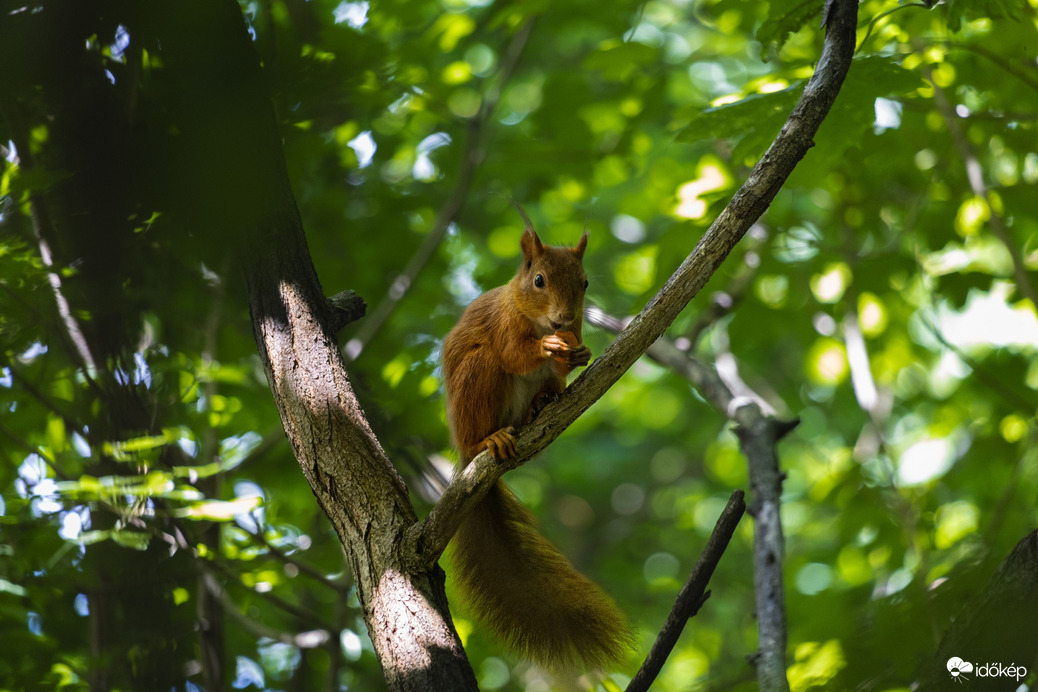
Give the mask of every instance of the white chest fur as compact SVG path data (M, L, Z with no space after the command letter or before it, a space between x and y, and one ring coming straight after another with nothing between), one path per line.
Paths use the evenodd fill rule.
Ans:
M499 423L501 427L521 425L535 395L542 390L546 382L553 376L551 360L549 359L536 370L520 375L511 375L512 391L501 414L501 418Z

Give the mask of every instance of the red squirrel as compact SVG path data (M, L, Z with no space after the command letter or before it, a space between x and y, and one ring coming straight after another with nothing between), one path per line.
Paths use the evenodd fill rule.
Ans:
M584 295L588 284L582 261L588 240L586 231L575 248L543 245L521 208L525 226L520 242L522 262L516 276L506 285L489 290L471 303L443 343L443 362L448 420L462 470L480 452L487 449L497 460L515 456L515 427L529 422L542 404L565 389L565 375L590 361L590 349L581 342ZM520 655L554 670L580 663L595 668L624 657L630 638L625 617L599 587L575 570L558 549L538 533L535 517L518 500L503 481L498 481L463 521L453 539L453 575L459 591L480 620Z

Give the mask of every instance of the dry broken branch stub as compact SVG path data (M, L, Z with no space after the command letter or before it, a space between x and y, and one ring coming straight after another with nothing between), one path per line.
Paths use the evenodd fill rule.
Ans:
M351 290L346 290L328 297L327 301L330 307L329 326L333 333L337 333L347 325L365 316L367 305L363 298Z

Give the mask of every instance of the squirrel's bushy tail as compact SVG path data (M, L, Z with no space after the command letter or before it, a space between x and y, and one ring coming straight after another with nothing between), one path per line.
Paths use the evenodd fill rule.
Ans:
M574 569L558 549L538 533L535 518L514 496L504 483L499 481L463 521L454 538L453 573L459 591L482 622L521 655L551 669L558 669L580 662L591 668L622 659L630 644L631 637L624 616L601 589Z

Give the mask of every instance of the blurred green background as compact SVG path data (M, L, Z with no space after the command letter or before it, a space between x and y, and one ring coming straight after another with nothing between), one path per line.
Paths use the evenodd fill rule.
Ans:
M29 1L0 7L0 455L0 689L218 689L203 671L222 669L222 685L243 690L381 689L383 685L339 545L292 457L256 355L242 282L219 210L242 164L184 144L187 125L225 116L179 80L176 43L213 29L201 15L149 3ZM1038 523L1036 438L1038 230L1037 1L923 4L867 0L860 5L859 48L842 92L809 152L762 219L666 336L799 427L782 445L790 683L794 690L907 690L967 595L983 588L1001 558ZM821 2L712 0L522 2L273 0L238 4L245 22L204 69L235 70L246 30L274 107L309 246L326 294L352 288L374 308L391 293L401 299L373 335L360 320L341 333L358 398L423 516L452 465L439 369L439 345L470 299L514 274L521 224L507 197L523 204L545 242L570 245L588 228L589 302L617 318L637 313L687 254L779 130L819 55ZM676 373L643 359L551 447L506 478L571 560L612 595L636 627L638 654L644 656L732 490L749 484L731 424ZM746 516L711 582L712 597L691 621L654 690L755 690L752 521ZM548 690L552 679L507 654L456 607L453 615L483 690ZM402 292L398 277L427 238L444 231L428 261ZM583 680L589 687L622 688L639 663L633 658L608 678ZM600 355L614 335L587 325L584 340ZM437 218L450 199L461 202L443 225Z

